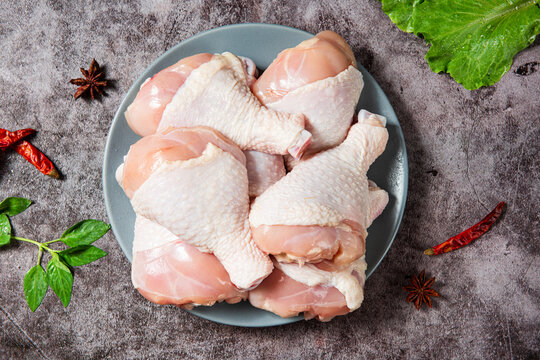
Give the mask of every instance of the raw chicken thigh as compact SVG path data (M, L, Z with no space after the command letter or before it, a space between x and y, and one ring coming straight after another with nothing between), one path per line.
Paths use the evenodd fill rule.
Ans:
M275 255L278 260L284 262L316 262L326 259L332 260L339 265L348 264L364 255L367 228L386 206L388 199L387 193L368 181L366 173L370 165L384 150L389 135L385 127L386 118L361 110L358 123L352 126L345 141L337 147L318 154L301 162L288 174L268 189L254 201L250 215L250 220L253 231L254 240L263 251Z
M362 76L356 67L354 56L348 44L337 34L331 31L323 31L314 37L303 42L294 48L283 50L253 85L252 90L262 103L271 109L292 113L303 114L307 117L306 128L312 135L312 144L306 153L312 154L337 145L343 141L351 124L356 106L363 86Z
M162 115L165 108L193 70L211 59L213 55L208 53L202 53L185 58L173 65L159 72L144 82L132 104L128 107L125 113L125 117L129 125L134 132L141 136L151 135L155 133L161 120Z
M121 172L123 187L131 201L136 214L146 218L162 226L186 243L196 247L200 251L214 254L229 274L231 282L240 289L248 289L255 286L271 272L273 266L269 258L254 244L248 221L249 202L247 174L244 155L234 144L217 132L209 128L184 128L182 129L171 129L163 133L145 137L131 147Z
M163 131L170 127L209 126L221 132L235 143L243 150L254 150L274 154L284 154L289 153L296 158L300 158L311 142L311 134L304 130L304 116L300 114L294 115L273 111L261 105L257 99L251 92L248 85L248 76L244 65L240 59L231 53L225 53L221 55L216 55L208 62L203 64L193 71L165 109L157 131Z
M229 276L223 266L214 255L201 252L195 247L181 240L165 228L141 216L137 216L135 224L135 233L133 249L132 280L134 287L147 299L158 304L170 304L190 309L194 306L204 305L209 306L216 302L225 301L229 303L236 303L247 298L247 292L240 291L231 282Z
M338 315L343 315L358 308L363 301L366 263L363 257L345 266L339 266L327 261L316 264L307 264L301 267L296 264L284 264L275 262L275 268L272 274L265 279L260 286L249 292L249 301L253 306L270 311L282 317L296 316L303 311L305 319L317 318L322 321L327 321Z
M263 193L266 189L283 177L286 173L284 164L283 157L279 155L268 154L256 151L244 151L249 183L249 197L256 197Z

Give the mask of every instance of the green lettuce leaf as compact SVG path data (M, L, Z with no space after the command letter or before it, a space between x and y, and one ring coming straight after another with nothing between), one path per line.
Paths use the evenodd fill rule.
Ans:
M382 0L383 9L398 26L405 31L412 32L423 37L431 46L425 57L430 67L435 72L447 72L459 83L470 90L496 83L511 67L513 58L518 52L529 46L540 32L540 7L537 0L436 0L414 1Z
M408 32L414 32L413 21L413 14L417 5L424 0L382 0L382 9L398 27L403 31Z

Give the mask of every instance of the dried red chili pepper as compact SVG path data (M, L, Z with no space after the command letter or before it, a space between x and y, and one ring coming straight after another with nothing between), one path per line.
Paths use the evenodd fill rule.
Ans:
M4 129L0 129L0 149L4 149L14 144L24 138L36 132L34 129L29 128L23 129L12 132L10 132Z
M12 142L7 146L14 150L35 166L38 170L44 174L52 177L58 179L59 175L52 162L38 149L27 141L21 139L36 131L32 129L24 129L13 132L4 129L0 129L0 141L5 138Z
M424 251L424 254L429 255L437 255L458 249L468 244L472 241L478 238L490 229L490 228L497 220L501 215L505 205L504 201L498 204L487 216L478 223L468 229L438 245Z
M41 172L46 175L50 176L57 179L59 178L59 173L55 168L52 162L37 148L27 141L23 140L11 146L11 147L32 164Z

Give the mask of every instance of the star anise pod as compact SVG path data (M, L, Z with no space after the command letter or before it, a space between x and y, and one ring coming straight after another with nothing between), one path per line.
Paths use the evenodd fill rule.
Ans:
M425 268L418 276L414 275L411 279L412 285L406 286L402 288L410 293L409 294L406 299L407 302L413 302L418 311L423 303L426 303L431 309L432 305L431 297L440 297L439 293L432 289L431 287L435 280L435 277L426 280L425 275Z
M89 93L91 98L95 100L95 93L102 95L102 88L107 87L107 80L103 79L104 75L104 71L99 67L99 65L95 59L93 59L88 70L80 68L81 73L83 74L84 78L80 78L72 79L69 82L72 84L79 86L73 97L76 99L83 95Z

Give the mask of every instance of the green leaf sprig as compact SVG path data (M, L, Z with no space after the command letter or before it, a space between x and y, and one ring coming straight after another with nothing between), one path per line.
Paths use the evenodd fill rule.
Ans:
M73 274L71 267L86 265L107 255L107 253L91 244L107 233L110 229L110 225L98 220L91 219L82 221L74 225L65 231L60 238L41 243L33 240L12 235L11 223L9 218L26 210L31 204L30 200L17 197L9 197L0 203L0 247L8 244L13 240L34 244L38 247L38 255L37 264L26 273L23 283L25 298L30 309L34 311L38 308L46 294L49 286L59 298L65 308L70 303L73 283ZM41 265L42 255L47 252L50 256L45 272ZM69 248L62 250L51 249L51 244L63 242Z
M510 68L515 55L533 43L540 30L540 9L539 0L487 0L483 1L471 0L381 0L383 10L400 29L423 37L431 46L425 57L432 71L449 73L455 80L469 90L491 85L499 81Z

